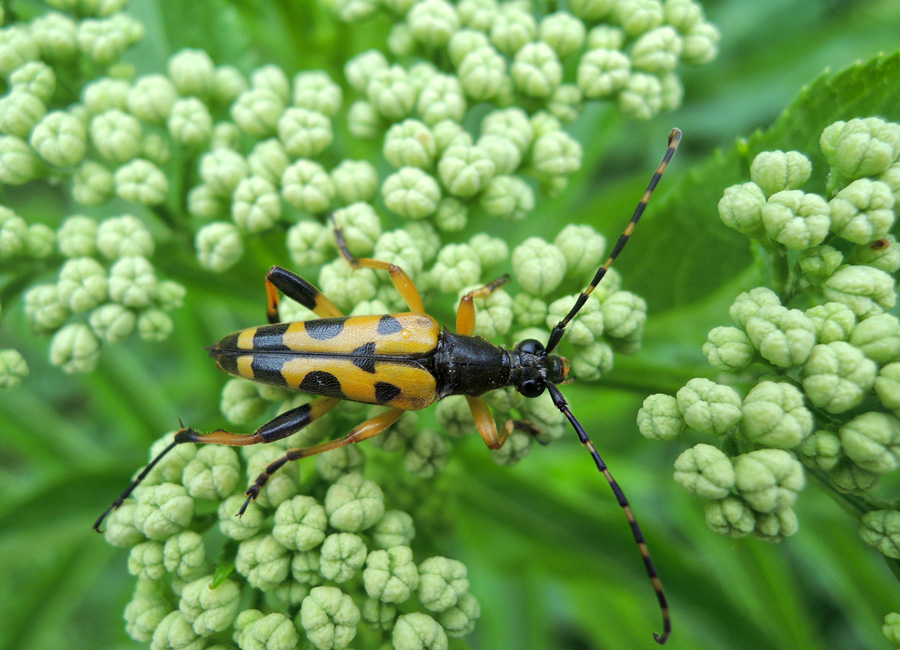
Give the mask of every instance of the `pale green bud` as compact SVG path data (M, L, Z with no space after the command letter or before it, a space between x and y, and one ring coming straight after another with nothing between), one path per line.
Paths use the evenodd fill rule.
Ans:
M166 540L163 549L163 562L167 571L185 580L195 578L202 569L205 562L205 549L202 537L194 531L186 530L170 537Z
M654 74L661 75L672 71L676 68L682 48L682 38L672 26L662 26L643 33L633 44L631 50L631 59L633 67Z
M884 183L867 179L860 179L854 181L842 189L830 202L832 224L831 228L837 236L857 244L866 244L885 236L894 222L894 214L892 210L894 202L890 186Z
M879 399L883 405L896 413L900 410L900 362L894 362L883 366L874 382L874 389Z
M169 191L169 183L163 172L155 165L147 160L137 158L118 168L114 174L115 193L124 200L143 205L154 206L164 202Z
M483 189L495 174L496 166L487 151L478 146L450 145L443 153L437 168L443 184L451 194L465 198L473 196Z
M126 112L128 95L130 91L130 85L128 81L106 77L101 78L86 85L82 91L82 102L80 108L86 113L78 114L79 117L88 118L93 117L110 110L115 110Z
M192 188L188 193L188 210L191 215L199 219L206 220L218 218L224 216L229 207L227 201L213 192L212 189L204 184L200 184Z
M842 456L840 439L833 433L823 430L814 432L802 441L796 450L803 462L808 466L826 471L832 470L836 465Z
M359 100L354 102L349 108L347 116L348 130L355 138L362 140L372 140L380 136L384 129L384 125L375 108L369 101Z
M882 118L870 117L871 118L852 119L846 122L835 122L823 131L819 142L829 164L836 172L845 178L851 179L877 175L885 171L900 155L900 125L886 122Z
M416 612L401 615L396 621L392 635L392 647L396 650L439 650L448 648L448 641L447 634L442 626L429 615Z
M656 75L639 72L632 72L629 77L627 82L618 95L618 107L626 115L635 119L645 120L649 119L662 110L664 101L663 96L663 86L661 80Z
M325 496L324 505L331 526L339 530L347 532L355 532L364 530L370 527L380 519L384 513L384 496L379 486L372 481L364 479L360 474L349 474L342 477L330 486Z
M168 130L175 142L187 147L195 148L199 147L210 139L213 126L212 117L207 106L201 101L195 97L186 97L176 101L173 105L166 123Z
M734 461L735 485L741 497L757 512L766 513L792 506L798 493L805 485L805 477L802 465L791 453L780 449L762 449L739 456Z
M877 180L881 181L888 185L891 189L895 205L900 204L900 162L895 162L890 166L881 174L877 176Z
M551 46L539 41L525 45L516 52L510 71L513 80L520 91L527 96L543 98L549 97L559 86L562 80L562 66L556 53Z
M823 293L826 299L846 304L860 318L865 318L890 309L895 305L896 299L893 276L878 269L867 266L843 266L823 282Z
M34 223L28 226L24 247L25 253L31 257L38 259L46 258L54 253L56 246L56 233L49 226L39 223ZM3 234L4 228L2 215L0 217L0 249L3 249Z
M28 62L39 60L41 55L40 46L32 31L23 25L7 25L0 33L0 75L7 78L15 70Z
M447 232L455 232L461 230L466 226L468 219L468 208L463 202L453 197L443 197L440 202L436 213L434 219L435 226L441 230Z
M884 556L896 559L900 558L900 512L893 510L874 510L864 514L861 519L860 536L866 543L877 548Z
M807 249L802 251L799 260L799 264L802 271L814 282L818 283L832 275L840 267L843 262L843 255L839 251L828 245L822 245Z
M31 131L29 142L37 154L49 164L60 167L71 167L79 163L85 155L87 148L87 132L83 123L77 118L70 114L63 111L52 111L45 116Z
M334 118L342 107L343 94L340 86L334 82L325 71L305 71L296 74L293 79L292 104L296 106L320 112L330 118Z
M328 259L333 248L333 236L330 229L314 221L299 221L288 229L287 236L287 248L293 262L298 266L320 266Z
M583 99L581 91L576 85L563 83L557 88L549 99L547 106L547 110L560 120L567 122L572 122L579 116L583 108Z
M157 581L165 575L165 568L163 562L163 544L157 541L145 541L132 547L128 560L128 572L142 580Z
M863 320L852 329L848 341L868 357L879 364L900 360L900 323L897 318L891 314L877 314Z
M621 50L624 45L626 37L624 31L620 28L606 24L601 24L592 28L587 35L586 46L588 51L595 49L612 50ZM610 4L611 0L599 0Z
M68 307L60 300L56 285L50 284L35 285L25 293L25 313L29 326L35 333L42 334L50 333L60 328L70 314Z
M145 258L137 256L130 256L121 258L112 265L109 272L109 296L112 301L120 303L129 308L141 309L147 307L156 298L157 281L153 267Z
M785 449L797 446L813 429L813 416L804 404L803 394L793 385L782 382L762 381L750 390L743 402L742 409L741 429L750 440L759 444Z
M549 294L559 286L566 272L566 263L565 256L559 248L536 237L531 237L515 248L512 255L513 272L523 289L534 295L543 296Z
M238 541L248 539L258 534L264 524L265 516L259 505L255 502L251 502L241 517L235 516L244 503L246 499L242 492L231 496L220 503L217 512L217 516L219 520L219 528L225 536Z
M264 616L256 610L246 610L240 613L235 623L235 632L234 636L243 650L296 650L300 643L300 637L294 624L287 616L281 613L274 613Z
M195 457L188 462L183 471L182 481L191 496L196 499L220 500L231 494L237 488L240 477L240 465L236 453L228 447L210 445L199 448Z
M73 312L81 312L90 310L102 303L107 298L108 281L106 271L95 259L88 257L81 257L68 260L60 270L57 286L59 300Z
M884 616L884 624L882 628L883 635L891 642L895 645L900 646L900 615L896 612L892 612Z
M665 22L673 26L681 32L686 32L704 20L703 6L693 0L665 0L664 5L664 10Z
M530 148L534 138L533 126L527 114L522 108L514 107L506 109L496 110L489 113L482 119L481 128L482 135L495 135L505 137L514 143L523 154Z
M53 69L44 62L35 60L27 62L13 70L8 79L11 91L22 91L33 95L45 103L49 102L55 90L56 84L56 75ZM51 13L37 18L32 22L32 26L40 19L49 19L53 16L58 16L61 21L70 21L74 31L74 22L60 14Z
M299 618L309 640L320 650L341 650L351 643L356 634L356 629L361 617L360 611L350 596L335 587L319 586L312 589L307 597L303 599Z
M181 611L173 611L162 619L154 631L150 647L156 650L202 650L206 645L205 640L197 634Z
M331 121L324 115L316 111L298 107L290 107L282 114L277 123L278 134L288 154L294 157L312 157L318 155L329 146L333 138Z
M277 508L280 504L296 495L299 491L298 483L299 479L299 463L287 463L284 467L268 480L264 489L255 501L263 508ZM284 454L284 447L270 445L257 449L250 449L247 460L247 480L252 481L264 471L267 466L276 460L282 459Z
M743 537L752 532L755 526L756 516L753 511L744 500L737 496L729 495L722 499L711 501L707 504L705 512L706 523L711 530L717 534L737 538Z
M274 185L279 184L283 173L291 161L282 144L279 140L272 138L256 144L246 159L250 174L264 178Z
M169 117L173 107L178 98L178 93L174 85L168 78L160 74L152 74L139 78L130 90L127 99L127 109L141 120L153 124L163 124Z
M675 462L674 480L689 492L708 499L721 499L729 495L735 484L735 475L730 458L714 446L703 444L698 444L679 455Z
M843 449L848 458L864 469L879 474L891 472L900 465L900 421L894 416L879 412L869 412L857 416L840 428L839 433Z
M203 182L214 192L223 197L230 197L239 183L250 175L250 170L248 162L237 151L221 148L206 153L200 158L199 174Z
M0 136L0 182L10 185L20 185L35 179L40 175L43 166L40 160L27 142L14 136Z
M850 258L853 262L874 267L887 273L893 274L900 269L900 247L893 235L887 234L886 236L868 244L854 246Z
M263 89L249 89L240 94L230 108L230 114L234 122L246 133L257 138L267 138L276 133L278 121L285 109L284 102L273 92Z
M21 382L23 378L29 374L29 369L25 360L17 350L13 349L0 350L0 389L7 389L15 387Z
M180 532L189 526L194 513L194 501L188 495L185 487L171 483L145 486L136 496L137 505L134 514L134 524L136 529L152 540L164 540Z
M93 256L96 251L96 243L99 227L97 221L90 217L79 215L73 215L65 219L57 231L57 247L62 255L69 258L86 257ZM18 221L22 222L21 227L22 237L25 236L24 221L10 213L1 217L3 230L0 235L5 239L17 234L20 228ZM12 244L6 243L3 248L9 249Z
M449 637L458 638L466 636L474 630L475 622L481 615L481 609L476 597L467 592L459 598L456 605L440 613L437 618Z
M535 39L537 35L537 24L531 13L514 4L502 4L490 27L490 38L493 45L505 55L512 56L525 45Z
M153 637L154 630L158 627L160 622L172 611L171 606L165 598L155 593L144 593L140 591L140 581L131 601L126 605L123 616L126 622L126 632L134 641L149 642Z
M748 336L741 330L731 327L717 327L709 331L707 340L703 345L702 350L711 366L725 372L733 372L744 369L752 362L755 351Z
M89 319L90 328L100 340L114 344L123 343L135 329L137 319L135 313L119 303L108 303L92 310Z
M343 230L345 240L349 249L356 255L364 255L372 252L382 234L380 221L373 207L368 203L354 203L333 213L334 220ZM421 270L421 261L417 267ZM412 267L414 273L416 268Z
M532 434L521 431L513 431L509 436L504 444L501 448L492 450L490 452L493 459L496 464L510 466L514 465L530 454L534 444L535 439Z
M582 160L582 150L580 144L568 134L562 131L552 131L541 136L535 141L532 153L532 163L536 171L542 174L554 176L571 174L580 169Z
M720 435L733 429L741 419L741 397L733 388L715 383L706 379L696 378L691 380L676 393L678 408L687 426L701 432Z
M366 567L363 573L363 581L368 596L390 603L401 603L407 600L417 588L419 580L418 570L413 560L412 550L407 546L395 546L386 550L377 550L370 552L366 560Z
M330 3L332 9L342 21L349 22L357 22L365 20L369 17L379 8L379 4L377 0L335 0Z
M500 90L504 82L508 78L506 72L506 60L489 44L471 51L464 56L457 67L457 75L462 88L469 97L476 101L484 101L494 98Z
M795 512L790 508L784 508L768 513L761 513L756 516L756 521L754 533L757 538L771 543L780 543L784 537L788 537L794 535L798 529L798 521Z
M754 183L746 183L728 187L718 205L719 215L725 225L749 236L758 237L762 231L762 210L767 205L765 196L762 189Z
M816 345L804 367L803 387L811 402L831 413L841 413L858 405L872 387L878 369L874 362L866 358L861 350L841 340L826 344Z
M102 165L93 161L86 160L76 170L73 181L72 194L76 201L84 205L91 206L101 205L113 197L115 188L113 174Z
M539 34L540 40L549 45L555 50L561 60L580 50L585 40L586 29L584 23L572 14L565 11L559 11L544 16L539 25Z
M362 201L370 201L375 197L378 187L378 175L376 169L367 161L360 161L345 159L331 171L331 178L335 188L337 198L339 202L346 205Z
M377 288L377 277L371 269L361 269L355 270L340 257L332 262L321 267L318 285L323 293L328 296L340 308L349 310L359 302L372 299L376 296Z
M468 591L469 584L466 566L458 561L436 555L425 560L419 565L419 579L418 596L423 605L431 611L440 612L454 606L459 598Z
M207 97L212 91L215 79L215 67L213 61L205 51L196 49L183 49L171 56L167 64L168 75L179 92L183 96L190 96Z
M530 211L534 209L535 200L533 191L530 185L519 177L506 175L496 175L488 182L480 198L480 205L489 215L512 221L517 221L525 218Z
M341 532L327 536L322 544L319 570L323 578L338 583L343 583L356 576L357 572L363 567L367 554L367 550L362 538L352 533ZM346 476L359 476L354 473Z
M769 152L763 152L757 155L751 164L750 171L751 181L757 185L769 196L788 190L798 190L808 181L811 174L811 162L806 156L799 152L794 151L784 152L780 150Z
M327 517L324 507L308 496L299 495L282 503L275 512L275 525L272 532L273 537L280 543L290 549L304 551L312 549L320 545L325 538L325 532L327 525Z
M28 224L24 219L5 206L0 206L0 259L7 259L23 253L26 247L28 235ZM78 221L71 224L66 231L71 231L73 243L72 250L77 255L83 254L88 255L92 252L92 243L89 230L96 227L96 222L86 217L77 217ZM88 249L86 253L81 253L84 248ZM67 222L63 222L62 232ZM67 221L74 219L70 217Z
M281 219L281 199L274 185L264 178L255 176L251 176L240 181L236 188L232 197L231 211L233 220L241 230L249 232L260 232L271 227ZM292 187L292 196L296 196L296 188Z
M462 24L473 29L484 32L489 31L491 25L497 14L499 7L497 0L460 0L457 7L457 11Z
M362 474L365 466L365 455L359 447L352 445L338 448L316 456L316 468L320 476L327 481L335 481L345 474L352 473ZM351 313L351 315L366 315L370 313L387 313L385 312L376 312L371 309L357 314Z
M139 218L130 215L125 215L118 217L113 217L103 220L96 229L96 243L98 251L108 259L113 260L125 257L136 256L147 257L152 256L155 246L151 233Z
M281 179L281 194L285 201L298 209L315 214L328 211L336 194L333 182L327 172L320 164L313 161L301 158L297 160L286 168Z
M198 229L195 238L195 244L198 260L201 266L209 270L220 272L225 271L236 263L243 254L243 246L238 229L233 224L222 222L213 222Z
M650 439L659 440L674 440L680 436L685 427L685 421L682 415L676 398L665 394L655 394L647 397L637 415L637 423L641 434Z
M703 64L711 61L718 55L718 44L721 38L720 31L710 22L701 22L684 34L683 46L681 58L685 63L696 64Z
M854 494L861 494L875 488L878 484L880 480L880 475L863 468L848 459L842 458L828 474L832 482L838 490Z
M25 90L15 89L0 100L0 132L15 136L21 139L27 138L33 128L46 115L46 108L43 102L36 96Z
M412 6L407 15L406 19L412 34L417 40L430 48L436 48L445 46L460 25L455 7L445 0L424 0Z
M404 512L396 510L386 512L372 528L370 532L377 547L384 549L401 546L408 546L415 535L414 524L411 516Z
M449 461L449 447L444 438L436 432L431 430L424 430L417 433L404 453L403 466L408 473L419 478L431 478L441 472L446 466Z
M223 580L212 589L211 585L214 576L208 575L187 584L184 588L179 604L179 608L196 633L205 637L227 630L234 622L240 608L240 589L237 584L230 580Z
M273 93L281 99L285 104L289 101L291 92L290 83L287 76L281 68L272 64L268 64L255 69L250 76L250 86L253 88L267 90Z
M662 24L664 16L662 3L657 0L621 0L614 5L613 14L616 20L630 37L634 37L653 29Z
M779 367L788 367L805 362L815 344L816 328L812 320L799 310L790 310L774 304L762 307L746 320L746 331L751 341L764 359Z
M399 121L410 114L415 104L417 91L407 71L400 66L396 64L388 68L374 71L365 86L365 90L368 100L377 112L390 121Z
M594 99L610 97L625 87L629 80L631 61L627 56L616 50L601 48L595 48L587 51L580 60L577 71L577 84L586 99Z
M261 534L239 543L235 563L235 570L245 577L250 585L258 589L265 590L271 589L286 579L290 571L291 557L289 550L277 542L271 534Z
M831 224L829 204L821 197L814 194L806 194L798 190L787 190L774 193L761 210L762 221L770 237L790 249L800 250L814 247L822 243L827 235Z
M440 187L435 179L420 169L413 167L403 167L386 178L380 189L387 208L406 219L421 219L431 215L436 211L441 197Z
M431 167L435 159L436 153L436 146L433 134L426 124L414 119L407 119L392 126L385 135L383 152L386 159L393 167L398 168L409 166L427 169Z

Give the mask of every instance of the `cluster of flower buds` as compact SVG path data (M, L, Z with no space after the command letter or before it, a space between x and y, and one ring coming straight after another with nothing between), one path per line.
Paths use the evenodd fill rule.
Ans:
M777 292L762 286L739 295L728 311L733 325L711 329L702 350L711 366L722 373L718 382L692 378L674 397L661 394L649 396L639 414L640 431L649 438L672 440L686 428L720 438L720 445L699 444L679 455L674 479L689 491L708 499L707 522L714 531L737 537L751 533L774 542L797 531L797 519L790 507L805 481L802 463L836 491L859 495L867 510L861 519L861 537L890 557L900 558L900 513L865 497L878 484L880 476L900 468L900 320L889 312L896 304L895 274L900 267L900 248L890 231L895 224L900 193L900 126L874 117L834 123L823 131L819 142L830 168L823 194L802 191L812 172L810 159L798 151L759 153L750 166L751 182L726 188L718 210L724 223L755 240L784 272L775 281ZM728 383L745 383L750 376L756 383L743 396Z

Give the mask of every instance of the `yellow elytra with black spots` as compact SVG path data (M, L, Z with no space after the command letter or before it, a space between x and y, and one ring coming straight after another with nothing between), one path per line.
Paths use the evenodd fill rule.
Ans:
M419 410L450 394L478 395L509 383L511 365L508 352L483 340L457 335L445 330L429 315L416 312L377 316L357 316L272 324L247 329L228 335L211 348L210 352L221 369L233 375L260 382L318 395L409 410Z

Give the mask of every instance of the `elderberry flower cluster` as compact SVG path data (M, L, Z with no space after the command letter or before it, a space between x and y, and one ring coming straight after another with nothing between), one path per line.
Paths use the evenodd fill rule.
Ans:
M479 602L468 590L467 569L461 562L441 556L424 557L414 549L415 525L408 512L387 508L393 497L364 475L364 452L340 449L318 456L314 478L304 477L302 490L298 464L291 463L273 476L260 496L240 518L234 516L245 500L243 490L269 462L282 455L287 446L279 443L236 451L229 447L182 444L158 464L132 496L110 515L105 535L109 543L129 549L128 569L137 579L134 595L125 612L126 630L133 639L151 643L151 648L200 647L281 648L289 650L311 645L322 650L348 648L361 631L364 638L388 641L400 649L447 648L448 638L469 635L480 612ZM151 457L170 442L171 433L151 449ZM218 517L218 525L209 527L210 516ZM317 434L329 433L320 425Z
M687 428L712 438L683 452L675 462L675 480L690 492L707 499L706 520L712 531L738 538L751 533L774 543L796 532L798 524L792 505L805 483L805 474L812 471L832 495L852 494L860 516L862 538L889 557L900 558L900 510L870 496L881 476L900 468L900 321L890 311L896 304L895 274L900 268L900 247L892 234L900 198L900 126L874 117L832 123L821 135L820 146L830 170L820 194L806 188L813 166L801 151L759 153L750 165L750 181L727 188L718 206L722 222L751 238L774 273L772 287L758 287L738 295L728 312L732 325L713 328L702 348L711 366L722 374L715 380L692 378L675 396L659 394L648 397L637 417L641 432L652 439L673 440ZM732 387L749 383L749 391Z

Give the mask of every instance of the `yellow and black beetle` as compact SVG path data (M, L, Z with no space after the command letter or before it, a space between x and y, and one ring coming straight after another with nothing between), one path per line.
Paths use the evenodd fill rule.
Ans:
M388 428L406 411L422 409L449 395L465 395L478 431L489 448L498 450L516 428L538 435L540 431L525 421L509 419L500 433L482 394L509 385L526 397L535 397L548 390L555 406L564 414L604 475L626 515L659 602L663 620L663 633L653 637L663 645L672 631L667 602L641 530L625 496L580 423L575 418L557 385L567 380L569 362L553 353L573 317L578 313L624 247L680 141L682 132L673 128L665 154L627 226L609 256L568 313L553 329L546 346L531 338L508 350L475 335L475 298L488 296L509 279L507 275L464 295L457 310L456 334L443 328L426 311L416 287L401 267L377 260L353 257L347 248L341 228L333 224L340 254L355 268L386 270L410 311L397 314L347 317L309 282L287 270L274 265L266 275L268 325L250 328L226 336L208 350L223 371L248 379L321 396L274 418L252 434L237 434L220 429L206 434L182 426L171 444L158 454L93 525L97 532L110 511L119 507L151 470L176 445L189 442L240 446L273 442L291 436L331 410L341 399L385 406L390 409L356 426L347 436L310 447L290 449L282 457L269 464L245 492L247 499L237 514L241 515L275 472L286 463L371 438ZM279 291L316 313L319 319L287 323L279 322Z

